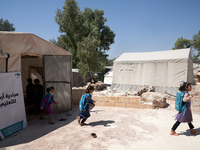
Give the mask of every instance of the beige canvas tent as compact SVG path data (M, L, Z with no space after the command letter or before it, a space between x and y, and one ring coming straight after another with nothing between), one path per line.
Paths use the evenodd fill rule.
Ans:
M0 58L0 72L5 72L7 67L7 71L10 72L17 71L21 71L23 86L23 90L25 94L27 82L27 77L31 77L32 79L39 78L44 87L46 88L50 86L54 86L56 91L55 98L59 103L58 107L52 109L56 109L60 111L66 111L72 108L71 96L72 66L72 62L71 53L66 51L63 49L33 34L29 33L5 32L0 31L0 49L3 55ZM6 54L10 56L8 59ZM6 59L8 63L6 66Z
M133 53L124 53L120 56L114 61L113 75L112 88L113 90L124 91L133 91L133 92L137 91L138 86L143 85L148 85L155 86L157 92L164 92L166 91L174 94L178 89L180 81L186 81L194 84L193 67L193 63L191 57L191 49L181 49L179 50L159 51L155 52Z

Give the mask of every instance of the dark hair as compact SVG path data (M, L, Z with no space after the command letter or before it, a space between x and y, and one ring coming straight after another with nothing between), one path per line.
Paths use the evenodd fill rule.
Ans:
M90 86L86 89L86 93L90 93L88 92L92 90L93 91L94 91L94 87Z
M32 83L32 79L30 78L28 78L27 81L28 83Z
M192 83L184 82L180 85L179 90L180 91L185 91L186 87L187 89L189 85L192 85L190 84Z
M55 88L53 87L48 87L46 91L48 94L50 90Z
M35 79L34 82L35 83L40 83L40 80L39 79Z

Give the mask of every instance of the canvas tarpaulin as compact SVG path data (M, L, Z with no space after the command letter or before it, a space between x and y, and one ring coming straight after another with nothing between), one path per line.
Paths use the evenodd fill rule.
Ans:
M10 32L6 32L0 31L0 47L3 52L10 54L10 57L8 63L8 71L21 71L21 57L26 56L32 56L43 57L43 55L70 55L71 57L71 53L66 51L63 49L39 37L31 33L26 33Z
M114 61L112 88L113 89L121 91L137 91L137 87L141 85L150 85L156 87L157 91L162 92L168 90L169 92L176 91L179 86L180 81L186 81L194 84L193 67L193 63L191 57L190 49L182 49L180 50L175 50L154 52L138 53L124 53Z
M59 111L64 110L63 102L68 104L65 104L70 106L65 108L65 110L70 109L71 101L71 77L72 71L71 73L72 68L71 63L72 65L71 53L45 40L31 33L6 32L0 31L0 49L5 53L7 53L11 56L8 60L8 72L20 71L22 75L23 91L26 92L27 78L30 77L34 80L35 78L39 78L41 84L46 81L44 79L44 72L49 75L45 76L47 81L52 80L54 84L49 83L44 85L46 88L53 85L57 88L56 90L57 92L62 91L59 96L56 93L55 98L60 103L57 107L61 110ZM46 63L46 68L44 68L44 56L54 56L53 59L49 59ZM64 83L68 85L61 85L60 83L58 84L62 86L54 85L59 81L66 82ZM68 56L64 57L61 56Z
M56 111L57 109L60 111L66 111L71 109L72 102L71 101L71 84L70 86L71 78L71 57L67 56L44 56L44 67L45 73L44 71L45 85L47 87L54 87L55 89L55 100L56 102L59 98L59 104L56 108L53 104L52 109Z

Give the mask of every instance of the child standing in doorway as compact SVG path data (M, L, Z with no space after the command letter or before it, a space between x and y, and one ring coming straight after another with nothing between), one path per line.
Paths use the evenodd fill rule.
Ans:
M26 87L26 95L28 102L29 105L32 105L34 102L34 84L32 83L32 79L30 78L27 79L28 85Z
M191 122L193 121L191 109L191 99L193 96L188 93L188 92L192 90L191 84L187 82L182 82L180 85L179 91L183 92L184 94L183 101L182 99L183 106L186 105L184 110L183 110L177 114L175 119L177 120L175 124L173 126L171 130L171 133L169 134L177 136L180 135L175 132L175 131L180 124L181 123L188 123L191 133L191 134L195 135L193 134L198 134L199 132L200 131L195 131L194 128L193 124Z
M43 87L40 83L40 80L39 79L35 79L34 82L35 83L34 88L34 92L35 106L35 114L41 113L40 112L39 109L40 111L40 106L43 96Z
M49 115L49 122L47 123L51 124L55 124L54 123L52 120L52 112L51 107L50 107L52 103L55 103L57 106L57 104L54 100L54 94L55 92L54 87L49 87L48 89L47 87L47 92L48 94L43 97L40 108L42 110L44 110L44 114ZM44 119L41 115L40 118L40 119Z
M83 95L82 96L80 101L79 104L80 113L79 114L77 117L78 123L79 124L82 126L82 125L86 125L85 122L90 116L89 108L89 104L90 104L94 105L94 101L90 98L92 98L92 93L94 92L94 88L92 87L88 87L85 94Z

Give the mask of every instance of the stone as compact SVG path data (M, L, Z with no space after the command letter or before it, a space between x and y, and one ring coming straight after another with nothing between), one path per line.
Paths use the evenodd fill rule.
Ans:
M115 103L115 107L125 107L126 103Z
M198 96L196 96L192 98L191 101L191 105L194 107L200 107L200 97Z
M119 101L119 97L113 96L109 96L108 99L109 102L115 102L115 103Z
M101 84L97 84L96 89L97 91L101 91L106 89L106 87L103 83Z
M136 94L136 95L141 96L143 93L148 92L155 92L155 88L152 86L139 86L138 89L137 93Z
M142 96L142 100L145 102L152 102L153 107L163 108L167 106L166 99L165 95L161 93L149 92L145 92L147 93L143 93Z
M194 96L200 96L200 84L199 83L195 85L192 85L192 89L189 93Z
M199 69L196 75L197 78L200 82L200 69Z
M141 97L139 96L133 96L135 97L130 97L130 103L141 103Z
M119 102L125 102L123 103L130 102L130 97L123 96L119 96Z

